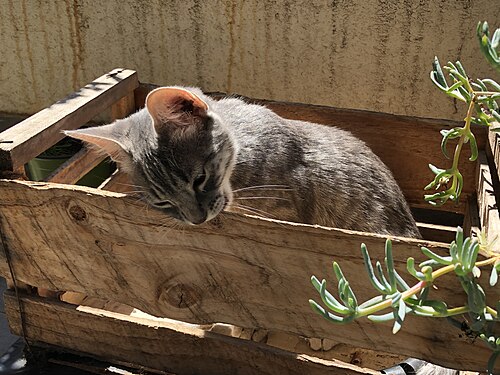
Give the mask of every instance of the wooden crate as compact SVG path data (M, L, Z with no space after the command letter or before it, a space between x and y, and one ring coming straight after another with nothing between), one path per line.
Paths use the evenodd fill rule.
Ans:
M110 107L114 118L124 117L143 105L146 94L153 86L139 84L136 72L117 68L64 99L0 134L0 170L4 178L0 182L0 275L45 290L78 292L90 297L121 304L121 309L75 305L22 292L18 296L11 290L5 294L6 311L12 331L25 336L30 342L78 352L116 362L181 374L349 374L376 373L369 369L335 359L335 350L316 353L297 343L298 337L322 338L323 346L358 348L426 359L441 365L463 369L484 370L490 352L486 346L441 320L408 316L402 331L393 336L389 324L376 324L364 319L347 326L332 325L314 313L307 300L319 298L310 283L310 275L333 280L331 262L334 258L341 264L359 298L368 299L374 295L365 273L359 246L364 242L374 258L382 259L385 239L381 235L270 220L256 217L226 213L201 226L169 227L165 217L126 193L129 187L125 176L116 173L98 189L72 185L104 158L84 148L44 182L22 181L23 165L64 137L60 130L78 128ZM395 263L403 275L408 256L423 259L418 247L424 245L443 255L458 223L469 232L484 228L489 236L497 235L499 221L493 188L498 176L490 171L487 159L496 160L496 139L489 140L484 129L475 129L481 154L476 163L464 161L461 166L465 184L461 203L432 209L422 201L423 187L431 178L428 162L447 165L439 147L440 129L458 124L451 121L414 118L293 103L260 101L284 117L308 120L347 129L366 142L391 169L415 212L424 240L393 238ZM230 323L246 329L257 328L269 331L267 344L207 331L188 323L209 324L215 322ZM455 279L443 278L434 294L452 305L462 304L465 297ZM278 331L287 332L290 343L272 342L272 334ZM134 307L159 318L124 309L123 305ZM368 366L374 362L354 361L352 357L345 360ZM498 301L498 290L490 290L489 294ZM353 355L362 351L350 349Z

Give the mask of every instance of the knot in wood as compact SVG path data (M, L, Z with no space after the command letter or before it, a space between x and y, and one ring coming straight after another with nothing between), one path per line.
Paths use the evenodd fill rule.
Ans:
M174 307L182 309L183 308L187 308L193 306L201 301L201 295L196 287L184 284L176 284L172 285L166 286L162 289L158 298L160 302L166 303Z
M82 221L86 219L87 217L86 213L84 209L77 205L76 205L69 207L69 212L72 217L77 221Z

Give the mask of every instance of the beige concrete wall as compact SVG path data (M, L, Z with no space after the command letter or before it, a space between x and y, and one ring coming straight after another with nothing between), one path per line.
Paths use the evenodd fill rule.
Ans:
M303 102L427 117L463 118L463 107L456 109L452 101L442 95L432 86L428 77L433 57L436 53L442 60L460 59L471 74L483 76L495 74L478 52L474 29L478 20L488 20L490 24L500 26L500 0L319 0L303 1L281 0L164 0L0 0L0 111L23 113L33 113L112 68L125 67L138 70L140 81L162 84L176 84L197 85L206 90L238 93L252 97Z

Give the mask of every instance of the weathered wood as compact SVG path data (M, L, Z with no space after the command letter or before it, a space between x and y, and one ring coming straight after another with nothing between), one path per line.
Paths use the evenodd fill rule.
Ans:
M138 85L137 75L135 71L124 69L116 69L98 78L78 91L1 133L0 141L0 170L15 170L63 138L62 129L75 129L86 123L123 97L130 94Z
M131 91L111 106L111 116L113 120L124 118L134 112L136 108L135 103L135 98L134 91Z
M359 246L365 242L373 258L383 259L384 236L267 220L227 213L201 226L177 227L162 214L146 207L134 198L126 198L121 194L80 187L13 181L1 181L0 216L18 280L53 290L70 290L130 305L152 314L195 323L223 322L241 326L290 331L308 337L328 338L360 347L376 348L383 351L427 359L445 366L467 369L483 369L490 352L481 342L471 343L467 337L441 320L408 317L402 332L392 336L390 326L362 320L347 326L333 326L312 312L307 302L309 298L319 299L309 280L312 274L329 279L334 286L330 264L334 258L341 264L360 300L372 297L374 293L366 277ZM397 267L403 275L408 256L423 260L417 245L424 244L442 255L446 250L440 244L397 238L393 241ZM453 277L445 277L432 294L439 298L444 296L449 306L461 306L466 299ZM485 287L492 299L499 300L499 290ZM8 274L6 262L0 262L0 274Z
M479 215L481 226L486 232L487 237L490 242L500 235L500 218L495 196L492 180L492 175L487 160L485 152L480 152L477 163L477 175L476 179L477 183L477 199L479 211Z
M337 360L372 369L382 369L392 367L396 363L404 361L406 357L370 349L363 349L327 339L307 339L298 335L281 331L245 328L224 324L215 324L204 326L196 326L204 330L228 336L261 342L283 350L315 357L327 360ZM73 292L66 292L61 296L60 301L127 315L156 322L161 321L175 324L179 329L184 326L191 328L191 324L164 318L158 318L126 305L100 299ZM319 341L319 349L313 350L311 343Z
M423 238L427 240L445 243L449 243L455 239L456 231L456 227L454 227L443 225L432 224L417 222L417 226Z
M175 373L179 375L188 374L270 374L320 375L334 374L345 375L376 374L376 372L338 361L327 361L304 355L298 355L250 341L233 338L202 330L193 326L179 325L159 320L153 321L83 306L78 308L55 301L49 301L35 297L22 296L22 300L27 338L29 341L40 342L84 353L111 361L119 361ZM5 296L5 306L11 330L17 334L21 334L21 324L17 300L13 293L7 292Z
M478 205L477 194L472 194L469 198L467 202L466 209L464 217L464 221L463 228L464 232L468 237L473 235L478 236L481 231L481 222L479 216L479 209Z
M486 148L488 157L492 160L496 168L497 177L500 178L500 136L497 132L489 131L488 134L488 142L489 146L490 147ZM499 125L494 125L497 126Z
M93 149L85 147L64 163L49 176L44 180L56 183L73 184L77 182L100 163L107 158L106 154ZM133 91L119 100L111 106L111 116L113 121L127 116L135 111L134 91Z
M391 170L410 204L415 207L430 207L423 201L424 187L435 177L428 167L429 163L442 167L451 165L451 161L445 158L441 151L440 144L441 137L440 130L463 125L455 121L399 116L389 114L312 105L251 99L246 100L264 105L283 117L313 122L341 128L349 131L362 140L374 151ZM475 164L467 160L470 155L470 149L464 148L459 166L464 178L463 198L475 192ZM150 84L142 84L135 90L136 104L138 108L142 106L148 92L158 86ZM487 128L480 126L474 126L474 132L480 149L484 149L487 141ZM457 205L448 204L435 209L464 213L466 198ZM455 144L451 141L448 146L450 155ZM224 94L214 93L214 98L222 98Z
M74 155L66 161L50 175L44 180L56 183L70 184L74 184L77 182L100 163L108 157L104 154L95 150L84 147Z
M98 189L101 189L115 192L126 193L133 193L137 191L140 187L133 185L129 178L127 174L123 173L118 169L114 173L99 186Z

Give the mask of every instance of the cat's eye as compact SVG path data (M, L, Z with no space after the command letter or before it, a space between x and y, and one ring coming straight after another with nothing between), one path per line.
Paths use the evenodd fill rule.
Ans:
M204 185L206 182L208 178L208 176L206 173L202 173L198 175L197 176L193 181L193 188L196 190L203 190Z
M158 202L156 202L153 204L156 206L162 208L169 208L173 207L173 205L170 201L166 200Z

